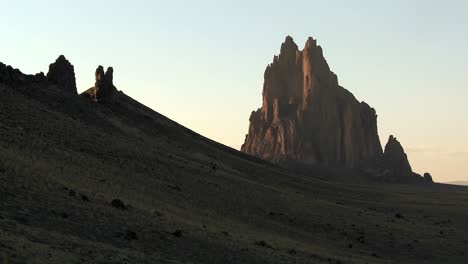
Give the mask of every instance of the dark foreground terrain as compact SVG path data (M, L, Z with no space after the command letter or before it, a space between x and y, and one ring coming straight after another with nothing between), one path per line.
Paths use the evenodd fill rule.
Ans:
M468 263L468 188L441 184L405 185L371 182L361 178L336 177L325 170L310 170L294 171L256 159L202 137L136 102L119 91L105 102L96 103L86 98L63 92L60 87L42 83L20 83L0 84L0 259L0 263Z

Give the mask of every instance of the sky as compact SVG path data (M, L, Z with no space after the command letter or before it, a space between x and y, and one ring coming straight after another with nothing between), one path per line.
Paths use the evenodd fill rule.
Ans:
M94 85L94 71L98 65L114 66L114 82L119 90L194 131L238 150L247 134L250 112L260 107L264 71L288 34L291 35L301 49L309 35L317 39L332 70L338 75L339 83L350 91L361 101L365 101L375 108L378 114L379 135L384 146L390 134L396 136L405 149L414 171L419 173L430 172L436 181L468 180L468 116L468 1L395 0L351 1L246 1L242 0L230 1L157 1L134 0L130 1L88 0L10 1L0 0L0 61L28 73L47 72L48 65L63 53L75 67L78 90L82 91Z

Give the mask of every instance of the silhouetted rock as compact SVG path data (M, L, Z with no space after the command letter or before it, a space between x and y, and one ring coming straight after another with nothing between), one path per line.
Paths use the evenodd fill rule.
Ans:
M81 199L84 201L89 202L89 199L86 195L82 194L81 195Z
M396 212L395 217L400 219L404 219L404 216L402 214L398 213L397 214Z
M50 64L49 68L49 72L47 74L47 79L52 83L56 84L66 92L75 95L77 94L76 82L75 77L74 66L61 54L54 63Z
M274 57L273 62L265 69L263 92L263 104L261 108L251 113L249 131L240 151L269 161L297 161L312 164L332 165L337 164L349 167L355 167L364 161L373 160L383 155L377 131L377 118L375 110L365 103L357 101L351 93L339 85L337 76L332 72L323 56L322 48L316 44L316 40L309 38L303 50L299 51L292 38L288 36L282 45L280 55Z
M24 74L19 70L12 67L8 65L8 66L0 62L0 84L5 84L9 86L16 87L33 83L40 83L47 82L47 78L45 77L44 73L41 72L37 74L33 75L28 75Z
M269 248L269 249L273 249L273 246L272 246L266 242L262 240L263 241L257 241L256 240L255 245L262 247Z
M136 240L138 239L137 235L134 231L130 230L127 229L125 233L124 238L125 239L130 241L131 240Z
M119 199L113 199L111 202L111 206L115 207L116 208L124 210L127 209L126 205Z
M426 172L427 173L424 173L423 177L426 182L433 183L433 180L431 174L430 174Z
M173 235L176 237L182 237L183 233L183 231L181 230L177 230L173 232Z
M108 98L117 90L113 83L113 68L109 67L105 73L103 66L99 65L95 73L95 86L90 88L81 94L84 96L89 97L92 101L96 102L104 100Z
M400 180L413 176L413 173L406 154L403 148L400 143L395 137L391 135L388 140L387 144L386 144L383 156L383 167L389 170L387 176L385 177L395 179Z

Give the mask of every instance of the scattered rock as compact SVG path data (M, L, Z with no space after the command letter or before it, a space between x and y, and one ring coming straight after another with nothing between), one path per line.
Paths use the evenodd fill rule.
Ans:
M14 220L21 224L27 224L29 222L27 218L24 216L17 216L13 217Z
M262 240L263 241L257 241L256 240L255 245L271 249L273 249L273 247L269 244L266 242Z
M69 196L74 197L75 197L76 193L75 191L70 189L68 193Z
M365 242L365 237L362 235L358 237L357 240L359 242L362 244L366 243Z
M162 217L164 215L162 213L157 210L154 210L153 213L155 215L158 217Z
M210 164L212 171L216 171L217 169L217 165L215 163L211 162L210 163Z
M295 249L290 249L289 251L288 249L288 254L292 255L296 255L297 253Z
M168 185L168 187L176 191L180 192L183 190L177 185Z
M130 241L131 240L136 240L138 239L137 235L134 231L127 229L125 233L124 238L125 239Z
M181 230L177 230L173 232L173 235L176 237L182 237L183 233L183 231Z
M404 216L402 214L398 213L397 214L396 212L395 217L400 219L404 219Z
M81 194L81 199L84 201L88 202L89 200L89 198L85 195Z
M115 208L123 210L127 209L127 206L119 199L113 199L111 202L111 206L115 207Z

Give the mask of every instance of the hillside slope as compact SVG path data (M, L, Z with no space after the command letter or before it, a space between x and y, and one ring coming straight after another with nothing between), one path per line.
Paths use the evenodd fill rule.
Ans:
M343 181L331 171L307 168L292 170L251 157L203 137L135 101L121 92L114 92L108 99L97 103L69 91L41 75L27 76L10 69L0 79L0 255L6 263L387 263L466 263L468 240L468 188L448 185L410 185L384 184L365 180ZM359 171L345 171L337 174L352 173L359 179Z

